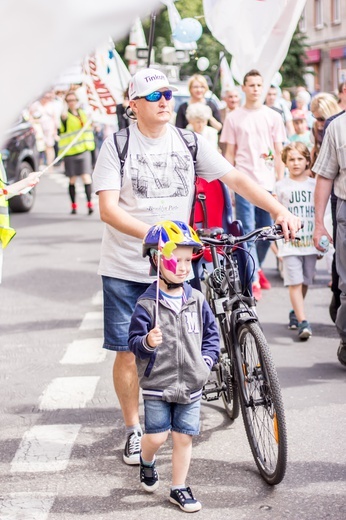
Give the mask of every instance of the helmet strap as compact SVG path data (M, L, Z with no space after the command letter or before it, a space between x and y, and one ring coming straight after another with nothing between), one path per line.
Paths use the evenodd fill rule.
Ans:
M159 278L165 283L169 291L170 290L185 286L184 285L183 282L179 283L174 283L167 280L162 276L161 271L159 274Z

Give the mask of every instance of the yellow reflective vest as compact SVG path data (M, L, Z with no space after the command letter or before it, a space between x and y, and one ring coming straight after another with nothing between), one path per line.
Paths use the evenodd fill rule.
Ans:
M88 119L83 110L78 109L78 116L73 115L71 112L68 112L67 119L61 123L60 130L60 139L58 143L59 153L61 153L67 148L83 127L87 123ZM94 134L89 125L84 132L83 131L71 148L66 152L65 156L73 156L88 151L93 151L95 148Z
M16 232L13 228L10 227L9 213L8 202L4 194L2 194L2 190L7 188L5 183L7 179L5 170L2 162L1 153L0 155L0 217L0 240L2 248L5 248L13 237L15 236Z

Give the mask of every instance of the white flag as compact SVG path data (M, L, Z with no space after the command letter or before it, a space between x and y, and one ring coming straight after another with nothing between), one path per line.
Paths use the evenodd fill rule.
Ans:
M250 69L257 69L263 77L264 83L264 95L268 89L272 78L279 69L285 58L293 35L305 4L307 0L203 0L206 23L215 38L223 44L232 57L231 69L233 77L242 85L244 76Z
M126 36L137 16L146 16L154 9L160 6L159 0L127 0L123 2L110 0L60 0L55 2L44 0L17 0L10 2L0 2L0 18L3 22L0 33L0 61L1 65L0 108L1 117L0 124L0 138L21 110L52 85L56 76L68 67L88 54L111 35L116 41ZM39 30L32 29L39 26Z
M223 93L227 91L227 89L234 88L235 86L234 80L229 65L225 56L224 53L220 52L220 72L221 92Z

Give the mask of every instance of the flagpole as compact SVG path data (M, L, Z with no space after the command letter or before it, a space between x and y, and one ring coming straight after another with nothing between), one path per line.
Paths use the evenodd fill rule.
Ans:
M222 60L225 55L224 51L220 52L218 67L214 78L212 90L212 94L214 94L216 89L218 79L220 74L221 64Z
M160 276L159 278L160 263L160 259L161 253L159 249L157 252L157 279L156 296L155 315L155 327L159 326L158 325L158 317L159 299L159 284Z
M156 18L156 13L152 11L151 16L150 31L149 36L148 55L147 64L147 68L149 68L150 67L151 53L153 46L154 37Z

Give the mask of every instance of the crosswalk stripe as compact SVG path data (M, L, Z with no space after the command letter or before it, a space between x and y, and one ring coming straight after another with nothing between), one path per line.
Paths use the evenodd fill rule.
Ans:
M51 494L45 493L36 494L22 492L24 493L13 493L6 495L0 503L0 516L1 520L45 520L48 518L49 512L54 502L55 496Z
M53 379L41 396L39 400L39 410L72 409L83 408L86 404L89 401L93 398L97 384L100 378L99 376L86 376L82 377L64 377Z
M92 299L92 304L95 306L102 306L103 304L103 291L101 290L96 293Z
M56 425L35 425L29 430L25 432L20 445L11 464L11 472L51 472L64 470L67 466L72 448L81 427L81 424L58 424Z
M70 364L77 365L99 363L105 360L106 354L106 350L102 348L103 340L102 338L87 338L89 339L76 340L68 346L64 355L60 362L62 364Z
M103 329L103 313L101 312L87 312L84 318L80 327L80 330L92 330Z

